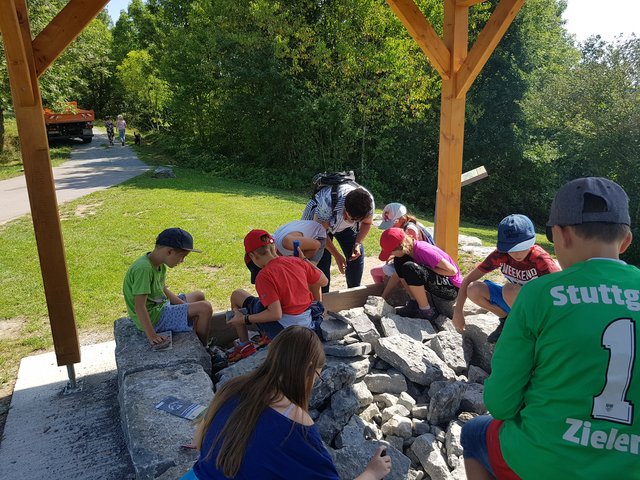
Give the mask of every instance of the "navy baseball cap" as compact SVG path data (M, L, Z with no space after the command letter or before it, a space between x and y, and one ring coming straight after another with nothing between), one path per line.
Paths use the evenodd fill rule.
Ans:
M169 228L161 232L156 239L156 245L180 249L192 252L201 253L201 250L193 249L193 237L187 232L179 228Z
M500 223L498 227L498 236L497 247L498 251L505 253L521 251L527 250L535 244L536 236L534 226L532 222L527 216L519 214L513 214L504 218Z

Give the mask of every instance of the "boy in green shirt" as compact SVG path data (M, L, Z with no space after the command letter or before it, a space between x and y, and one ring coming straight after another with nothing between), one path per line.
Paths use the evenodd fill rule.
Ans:
M628 196L618 184L603 178L589 177L570 181L559 190L551 206L547 232L563 271L544 276L523 286L502 333L505 340L497 343L492 363L492 373L485 383L485 403L492 416L477 417L463 427L461 438L468 479L506 478L545 479L598 479L613 478L640 479L640 358L637 339L640 332L640 270L619 260L619 254L627 249L632 240Z
M144 331L151 345L161 344L165 340L158 332L172 331L179 332L194 330L202 343L206 345L212 313L212 306L199 291L176 295L167 288L165 283L167 267L172 268L183 262L186 256L191 252L201 252L193 248L193 238L189 233L179 228L169 228L160 233L157 238L154 250L138 258L129 268L123 281L123 292L128 312L130 317L138 329Z

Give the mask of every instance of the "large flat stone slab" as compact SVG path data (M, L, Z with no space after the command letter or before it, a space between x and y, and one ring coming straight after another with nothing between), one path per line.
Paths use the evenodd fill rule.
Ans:
M173 333L173 349L161 351L154 351L149 344L145 334L137 329L129 318L120 318L114 322L114 335L116 343L115 355L118 373L118 385L121 386L125 377L134 373L146 370L162 369L178 365L192 364L199 364L207 374L211 374L211 357L203 346L194 332Z
M141 371L131 373L124 378L119 394L120 411L124 434L136 475L137 480L155 479L171 469L181 471L181 475L190 469L198 456L194 450L182 450L179 445L192 443L196 426L194 422L155 408L160 401L170 396L208 406L213 396L212 380L199 363L187 363L182 365Z

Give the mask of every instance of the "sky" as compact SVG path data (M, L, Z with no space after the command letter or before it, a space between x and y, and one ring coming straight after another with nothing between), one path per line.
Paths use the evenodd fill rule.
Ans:
M567 30L576 36L577 41L584 41L589 35L599 34L604 40L611 41L621 32L626 38L633 32L640 37L640 0L568 0L568 7L564 15ZM118 19L121 10L126 10L130 0L111 0L106 6L114 22Z

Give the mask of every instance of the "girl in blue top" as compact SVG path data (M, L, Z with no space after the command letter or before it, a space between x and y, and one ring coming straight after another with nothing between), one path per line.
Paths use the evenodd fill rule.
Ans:
M308 412L308 405L313 385L326 360L321 342L313 331L302 327L293 326L285 329L271 342L265 362L253 372L230 380L217 392L196 434L196 444L200 449L200 456L192 470L184 476L182 480L236 479L287 480L340 480L337 471ZM390 456L381 456L383 446L374 455L364 471L356 480L379 480L390 472L391 465Z

